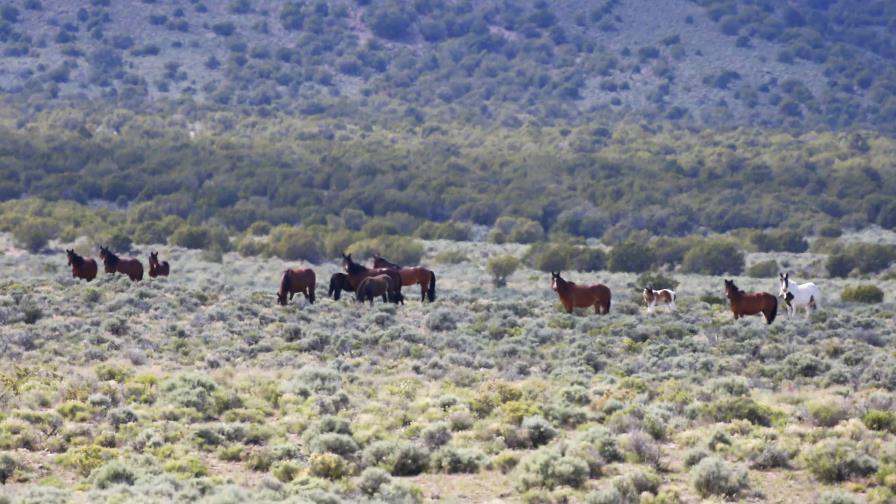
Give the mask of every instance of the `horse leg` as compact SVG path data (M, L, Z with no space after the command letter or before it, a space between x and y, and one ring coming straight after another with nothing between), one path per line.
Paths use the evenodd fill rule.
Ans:
M421 281L419 283L421 290L421 302L425 302L426 298L427 285L425 282Z
M563 302L565 310L568 314L571 314L573 310L573 308L572 303Z

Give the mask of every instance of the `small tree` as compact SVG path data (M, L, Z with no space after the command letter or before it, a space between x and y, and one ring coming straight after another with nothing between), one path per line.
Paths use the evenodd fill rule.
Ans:
M506 286L507 278L515 272L519 266L519 260L515 257L511 255L503 255L499 256L494 256L489 259L486 267L493 277L493 282L496 287L502 287Z
M58 229L54 221L46 218L28 218L14 228L13 234L17 242L24 248L30 252L37 253L47 245L48 241L57 235Z
M726 273L737 275L743 271L745 262L744 255L733 243L721 240L704 240L693 247L685 254L682 264L682 270L687 273L698 273L710 275L721 275Z
M608 265L610 271L619 272L629 272L640 273L649 269L654 264L654 254L652 249L648 245L632 240L628 240L613 247L609 254Z

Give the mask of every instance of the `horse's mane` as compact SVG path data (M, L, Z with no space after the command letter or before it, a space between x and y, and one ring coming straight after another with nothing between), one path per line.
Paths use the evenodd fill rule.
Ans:
M731 287L734 292L738 295L745 295L745 291L742 290L736 286L733 281L730 284Z
M352 260L348 258L348 267L347 269L349 274L353 274L362 273L368 271L368 268L360 264L356 263Z
M70 252L70 258L74 266L79 266L79 267L83 265L85 261L83 257L78 254L74 252Z
M105 254L104 262L109 264L108 265L112 267L116 266L120 259L117 255L110 251L111 250L106 249Z

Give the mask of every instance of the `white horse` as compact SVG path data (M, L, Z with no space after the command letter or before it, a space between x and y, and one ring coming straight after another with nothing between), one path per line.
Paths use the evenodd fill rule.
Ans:
M792 318L795 314L797 306L805 306L806 316L810 315L811 311L820 308L821 291L814 283L810 282L798 285L789 279L789 273L779 273L780 281L780 291L779 295L784 298L788 311L788 316Z

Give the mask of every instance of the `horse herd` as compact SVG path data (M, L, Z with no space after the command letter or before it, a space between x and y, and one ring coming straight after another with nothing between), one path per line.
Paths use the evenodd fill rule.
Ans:
M350 254L342 253L342 272L332 274L327 295L338 301L343 291L354 292L358 302L369 302L372 306L375 298L381 298L383 302L405 304L402 287L420 285L422 301L434 301L436 293L436 274L427 268L401 266L374 254L372 268L355 263ZM557 293L566 312L571 313L574 308L593 308L596 314L608 314L611 306L611 290L604 284L580 285L562 278L559 272L551 272L551 287ZM762 314L769 325L775 320L778 310L778 297L766 292L745 292L739 289L731 279L724 282L726 296L735 319L749 315ZM807 315L820 307L821 292L814 283L797 284L790 281L789 273L781 273L779 277L780 287L779 296L783 298L790 316L794 316L797 306L804 306ZM303 294L309 303L315 303L316 275L311 268L299 269L288 269L283 273L277 295L277 303L285 307L297 292ZM102 245L99 253L106 273L123 273L133 281L143 280L143 264L136 258L121 258ZM670 289L654 290L647 286L641 293L649 314L653 313L658 305L665 306L671 311L675 311L676 292ZM80 256L72 250L66 250L73 277L90 281L96 277L98 270L97 261ZM168 261L159 261L157 252L151 251L149 258L149 277L169 276L170 269Z

